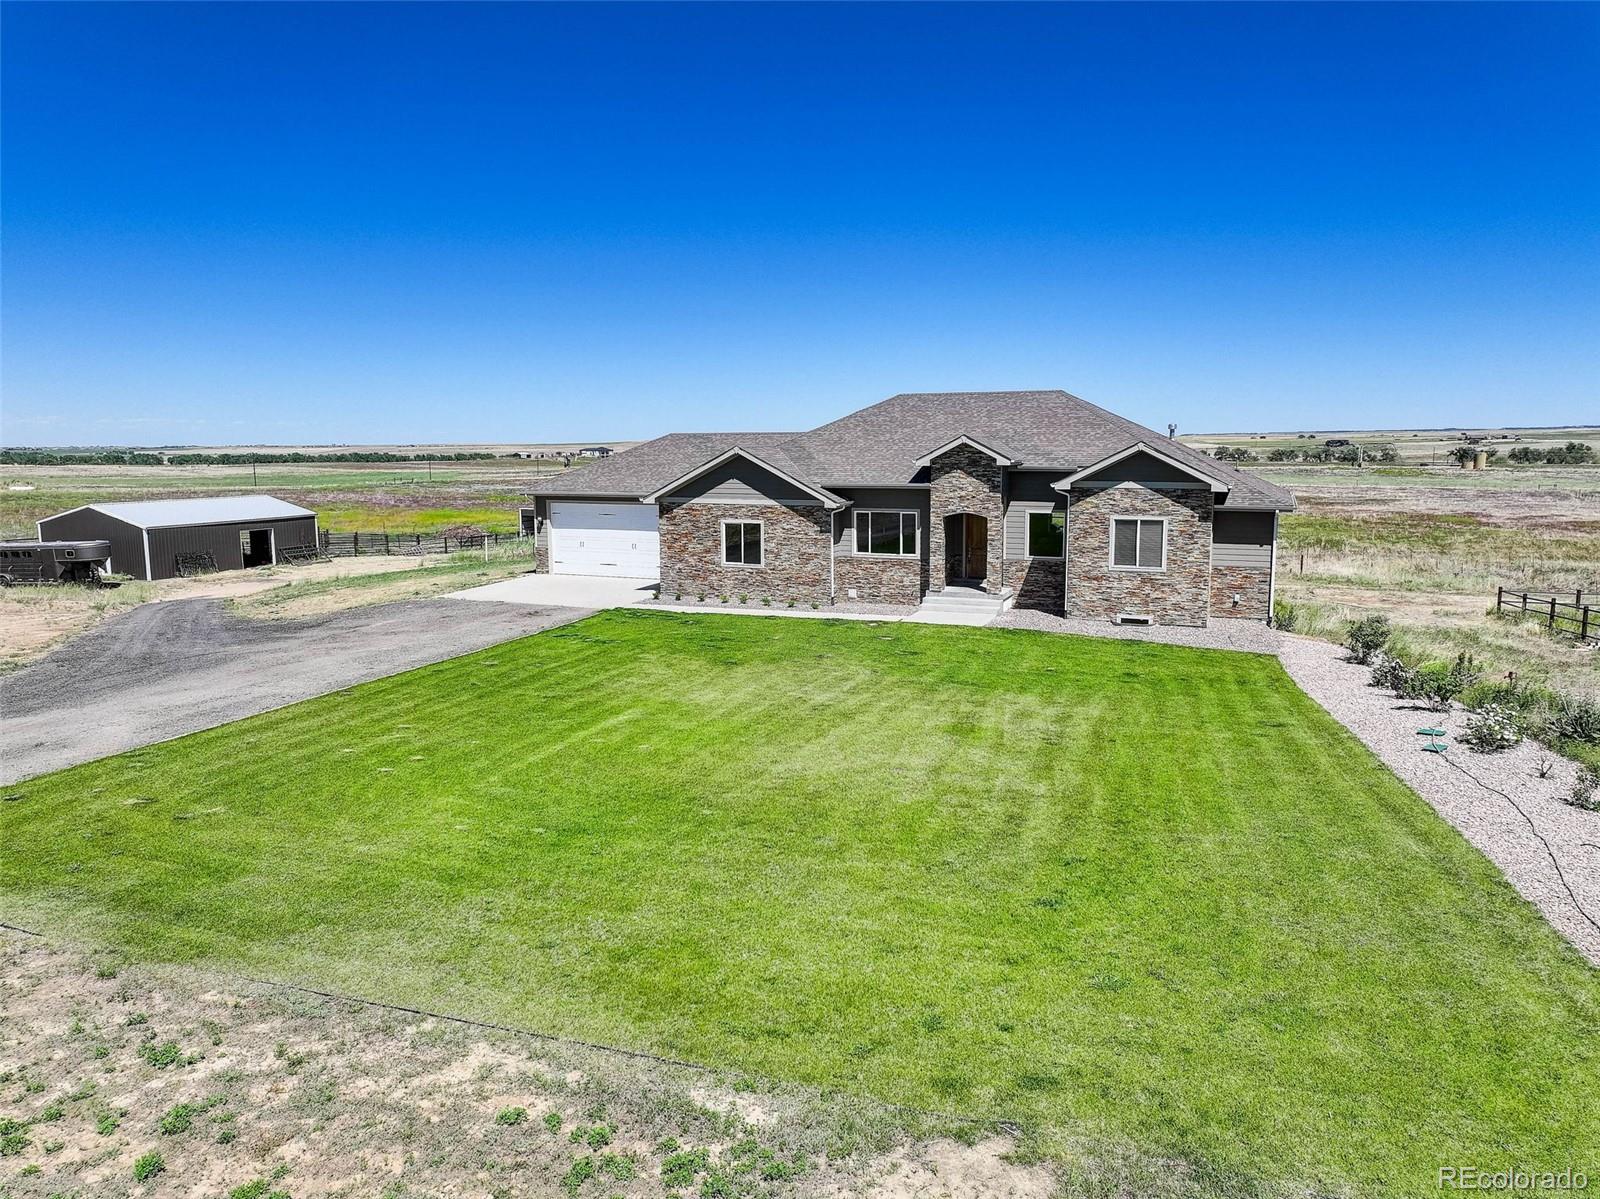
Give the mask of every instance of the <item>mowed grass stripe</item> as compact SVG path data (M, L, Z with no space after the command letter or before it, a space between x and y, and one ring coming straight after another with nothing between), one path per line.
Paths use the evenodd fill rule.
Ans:
M1598 978L1481 859L1264 657L1003 631L619 612L31 783L0 811L0 894L19 919L113 944L138 957L218 966L694 1059L924 1107L1022 1119L1082 1151L1182 1158L1202 1189L1431 1194L1439 1161L1563 1166L1598 1158Z

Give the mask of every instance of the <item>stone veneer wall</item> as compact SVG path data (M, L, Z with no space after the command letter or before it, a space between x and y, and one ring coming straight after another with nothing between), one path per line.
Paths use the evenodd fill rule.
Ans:
M986 518L988 525L986 577L983 584L985 590L996 593L1001 589L1002 569L1003 512L1001 490L1001 468L989 455L963 444L934 458L930 467L929 569L931 590L941 590L946 586L945 517L958 513L972 513Z
M1217 617L1266 620L1270 619L1270 574L1269 569L1213 565L1211 569L1210 614ZM1240 598L1236 607L1232 601L1234 594Z
M819 504L736 504L687 502L660 504L661 592L666 599L681 594L688 598L749 595L753 601L769 598L778 602L829 603L830 513ZM754 567L723 564L721 524L725 519L763 522L763 566Z
M1110 618L1123 613L1149 616L1156 624L1205 626L1212 601L1210 556L1213 501L1209 489L1156 489L1137 486L1074 490L1068 523L1067 615L1091 618ZM1110 521L1113 516L1162 517L1167 519L1166 568L1158 573L1110 568Z
M1004 566L1004 583L1013 589L1015 596L1014 607L1048 611L1059 615L1063 612L1065 568L1062 560L1042 558L1028 559L1006 559Z
M837 558L834 565L837 601L841 603L855 602L906 605L919 605L926 582L921 557L895 558L846 555ZM851 588L857 592L855 597L848 596Z

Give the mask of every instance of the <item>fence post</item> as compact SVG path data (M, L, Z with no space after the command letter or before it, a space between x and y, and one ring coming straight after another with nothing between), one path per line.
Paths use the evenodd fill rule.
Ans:
M1528 594L1525 592L1521 594L1521 613L1526 615L1528 607Z
M1503 609L1504 587L1500 585L1497 589L1497 595L1496 610L1497 614Z
M1587 641L1589 637L1590 609L1587 605L1581 608L1580 642Z
M1555 628L1557 604L1556 596L1552 596L1550 602L1550 610L1548 622L1548 628L1552 630Z

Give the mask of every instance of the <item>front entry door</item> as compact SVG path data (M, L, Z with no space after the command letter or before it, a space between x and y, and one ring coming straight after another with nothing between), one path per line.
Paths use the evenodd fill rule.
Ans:
M957 514L947 518L946 533L947 583L979 583L985 580L987 573L987 521L982 517L969 514Z

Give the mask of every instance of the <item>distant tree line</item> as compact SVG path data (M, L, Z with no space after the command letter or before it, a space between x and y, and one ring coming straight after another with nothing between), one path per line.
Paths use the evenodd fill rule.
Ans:
M1362 446L1347 445L1340 447L1321 446L1307 449L1289 448L1276 448L1267 454L1266 461L1280 463L1287 462L1391 464L1399 461L1399 454L1392 445ZM1218 446L1213 451L1211 456L1221 461L1244 463L1260 461L1260 456L1245 447Z
M1593 464L1600 460L1594 448L1586 443L1570 441L1560 448L1542 449L1530 446L1519 446L1509 451L1508 460L1520 464L1550 464L1555 465L1578 464Z
M473 461L517 456L483 451L470 452L402 454L382 451L344 451L316 454L289 451L273 453L164 453L145 451L106 450L70 452L20 448L0 450L0 464L17 465L125 465L129 466L357 463L395 463Z

